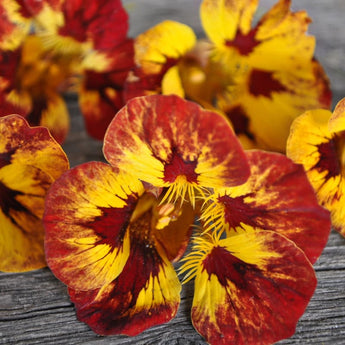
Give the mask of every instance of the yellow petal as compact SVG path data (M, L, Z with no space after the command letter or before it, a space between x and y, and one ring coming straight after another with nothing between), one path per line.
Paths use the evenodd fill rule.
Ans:
M135 59L137 64L143 68L144 73L150 74L153 73L159 73L162 67L165 64L171 60L177 60L193 47L196 42L196 37L192 29L185 25L174 21L164 21L138 36L135 42Z
M97 288L109 283L119 275L127 261L130 249L129 234L127 228L138 199L144 192L143 186L136 178L121 174L107 164L96 162L89 162L76 167L63 174L50 189L46 202L46 209L44 219L46 234L45 244L48 264L57 276L70 287L80 290L88 290Z
M329 124L328 125L330 132L337 132L344 131L345 129L345 98L338 102L334 110L332 115L329 120Z
M42 218L44 209L44 202L47 191L53 181L52 177L36 167L17 163L13 163L5 166L0 169L0 188L1 192L0 201L0 270L8 272L18 272L27 271L40 268L46 266L43 244L44 231L42 222Z
M177 66L173 66L166 72L162 80L162 94L174 94L184 98L185 94L182 84L181 78L179 74L179 67Z
M7 152L9 144L13 151L10 162L18 164L35 166L55 179L59 177L62 173L68 169L69 165L66 155L52 137L46 128L40 127L28 127L27 122L21 117L14 115L0 118L0 152Z
M258 0L232 0L228 1L224 0L204 0L201 5L200 11L200 15L203 27L209 38L214 42L216 46L221 46L228 40L233 40L238 30L240 30L243 34L247 34L251 28L251 22L257 7Z

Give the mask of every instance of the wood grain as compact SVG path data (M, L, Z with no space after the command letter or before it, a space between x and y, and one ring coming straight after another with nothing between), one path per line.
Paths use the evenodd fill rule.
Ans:
M75 344L150 345L199 345L207 343L194 331L190 320L189 311L192 302L193 282L184 286L181 305L177 317L168 324L154 327L133 338L124 336L101 337L93 333L87 326L76 319L73 305L69 300L65 286L55 278L48 268L20 274L0 273L0 344L28 345L33 344L71 345ZM322 255L315 265L318 282L316 291L305 313L299 322L294 336L278 343L282 345L310 344L319 345L345 345L345 239L333 231ZM294 0L293 4L295 8L306 8L314 21L309 30L318 37L317 55L330 77L334 94L334 103L345 96L345 42L343 14L345 10L345 0ZM192 26L202 35L198 14L199 0L179 1L167 1L149 0L135 1L125 0L124 2L131 16L131 35L134 35L163 19L169 18L179 20ZM80 114L76 97L70 94L66 98L71 114L71 130L64 147L70 159L72 166L91 160L103 160L101 143L88 137ZM261 12L275 1L263 0Z

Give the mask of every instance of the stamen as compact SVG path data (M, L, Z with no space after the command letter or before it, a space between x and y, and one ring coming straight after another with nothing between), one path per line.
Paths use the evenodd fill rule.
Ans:
M218 202L217 197L214 193L206 199L202 209L202 213L200 219L204 225L204 229L203 234L207 233L214 230L220 231L219 230L228 228L228 224L225 221L224 213L225 215L224 205Z
M223 230L216 230L211 233L203 233L202 236L198 235L193 238L193 244L192 251L181 260L183 263L178 272L179 275L185 274L182 280L182 284L186 283L193 279L202 266L201 264L207 255L211 252L213 248L217 246L224 232Z
M195 205L196 195L204 195L204 188L197 185L197 183L188 181L185 175L179 175L173 183L168 184L169 187L161 201L160 204L167 203L176 203L179 198L181 204L189 199L194 209ZM186 197L187 194L187 199Z

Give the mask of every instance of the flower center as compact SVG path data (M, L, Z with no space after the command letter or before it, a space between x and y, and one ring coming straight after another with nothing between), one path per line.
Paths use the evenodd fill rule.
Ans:
M166 164L164 168L164 180L168 189L165 194L161 202L175 203L178 198L181 198L181 204L185 199L186 194L188 195L189 199L194 207L195 201L195 189L201 189L198 186L198 175L195 171L197 165L197 161L185 161L178 152L174 152L170 163Z
M246 56L250 54L253 50L260 42L256 40L255 36L257 30L253 28L248 34L244 34L240 31L238 31L234 39L232 40L227 40L224 44L228 47L233 47L237 49L240 54Z
M345 173L345 131L337 134L328 142L323 143L318 145L318 149L320 157L318 162L315 167L319 172L327 171L326 179L328 179Z
M250 74L249 85L249 90L252 95L256 97L261 96L272 99L272 93L275 92L277 93L282 92L286 92L287 88L278 81L274 76L272 72L265 71L257 69L253 69Z
M197 163L196 161L184 161L180 154L174 152L170 163L166 164L164 168L164 181L167 182L174 183L179 178L183 176L187 182L193 183L197 183L197 179L198 175L195 170Z

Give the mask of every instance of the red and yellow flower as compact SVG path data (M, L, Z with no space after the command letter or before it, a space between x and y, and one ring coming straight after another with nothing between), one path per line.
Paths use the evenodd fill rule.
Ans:
M25 38L21 46L13 51L4 51L0 52L0 96L4 101L0 110L0 116L4 116L13 113L17 113L23 116L33 126L44 126L48 128L55 139L60 143L64 141L68 132L69 126L69 119L67 107L61 95L60 94L66 83L72 68L65 60L56 56L54 57L44 49L41 39L37 36L30 35Z
M245 232L232 237L208 236L196 238L194 242L194 250L187 258L186 267L194 271L190 277L195 277L193 302L191 316L194 327L210 344L257 345L271 344L279 340L292 336L299 318L303 313L316 287L316 277L312 266L301 249L296 246L293 242L273 231L259 231Z
M91 162L75 167L63 175L52 187L47 198L45 216L46 239L45 243L48 263L54 274L68 286L71 299L75 304L78 318L86 323L98 334L121 334L134 335L151 326L169 321L176 314L180 301L180 293L181 287L176 273L170 261L184 251L189 237L190 227L194 220L194 213L191 208L178 211L171 203L172 212L182 216L177 220L165 214L162 209L165 205L159 204L159 200L136 177L121 173L106 163ZM177 235L172 242L167 241L173 235ZM164 227L160 224L163 219Z
M289 130L292 120L305 110L317 108L329 108L331 103L331 95L328 80L321 66L313 57L315 46L315 37L306 34L310 19L305 11L291 12L290 7L291 0L279 0L252 28L251 23L258 4L258 0L243 0L236 3L210 0L204 0L201 6L201 18L203 26L213 45L211 56L212 62L221 66L225 80L225 87L216 96L217 106L230 117L236 132L242 139L243 143L284 153Z
M216 189L206 202L202 215L205 231L194 238L194 248L183 260L181 274L186 272L185 281L195 278L192 312L192 321L195 328L211 344L271 344L293 334L298 320L303 313L314 291L316 284L315 274L311 264L319 257L327 241L330 229L329 212L319 206L313 190L302 167L293 163L283 155L259 151L248 151L247 155L251 168L251 175L244 184L230 188Z
M0 45L8 49L12 48L9 28L33 27L33 35L20 41L12 50L4 50L1 54L5 56L0 63L4 63L4 68L0 67L0 79L12 85L0 86L0 96L5 102L6 107L2 109L1 115L8 115L12 109L19 109L18 113L26 117L30 124L47 126L55 138L60 142L64 141L68 130L68 115L66 106L60 94L72 90L80 94L79 100L89 134L102 140L107 126L118 109L124 105L122 94L123 83L133 65L133 42L126 37L128 29L128 16L122 5L120 0L106 0L95 2L55 0L45 2L6 0L4 4L4 11L10 23L4 32L0 34L6 44ZM8 59L15 68L10 73L1 71L6 69Z
M51 136L45 127L29 127L26 121L18 115L11 115L0 118L0 270L10 272L28 271L46 266L43 245L44 231L42 221L46 193L53 182L69 167L67 158L62 149Z
M287 144L287 155L298 164L302 164L321 204L331 212L331 218L333 227L345 237L345 212L344 208L345 194L345 99L341 99L336 106L333 113L327 110L320 109L307 111L297 118L292 124L289 138Z
M196 194L213 185L235 185L243 182L248 178L249 168L243 151L229 125L222 116L203 110L197 105L174 96L155 95L133 99L114 118L106 133L104 147L105 156L110 164L91 162L76 167L63 174L52 186L47 197L44 221L46 232L45 244L48 264L56 276L68 285L71 298L75 304L79 319L89 324L92 329L101 334L136 334L153 325L169 321L176 313L180 300L180 283L171 262L180 258L186 249L195 215L194 205Z

